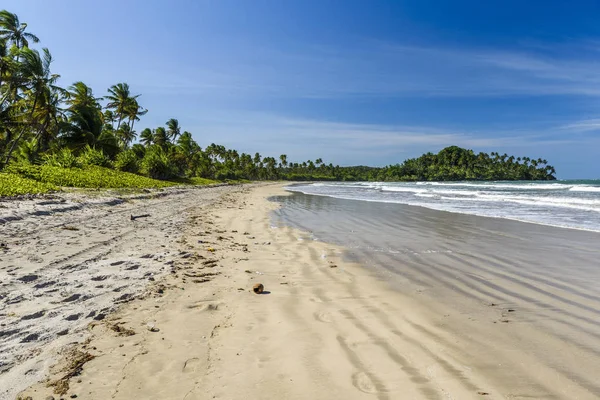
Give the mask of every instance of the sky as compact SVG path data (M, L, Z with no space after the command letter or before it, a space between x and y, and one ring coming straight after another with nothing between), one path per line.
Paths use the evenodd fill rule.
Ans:
M93 88L95 96L104 96L109 86L126 81L148 111L135 130L163 125L169 118L177 118L183 129L191 132L202 148L213 142L243 152L274 156L287 153L289 162L320 158L338 165L389 165L452 145L488 152L547 159L557 170L559 179L600 178L600 1L563 1L359 0L118 0L90 1L72 0L3 0L1 7L17 14L42 41L36 46L49 48L54 58L53 71L60 74L63 87L82 80Z

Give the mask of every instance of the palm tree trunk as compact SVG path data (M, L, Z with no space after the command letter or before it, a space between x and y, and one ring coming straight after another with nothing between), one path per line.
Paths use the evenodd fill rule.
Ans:
M23 126L23 127L19 135L13 142L7 154L4 162L2 166L3 169L9 162L17 144L22 138L26 131L26 126ZM33 116L33 114L37 105L39 95L39 91L35 97L32 109L29 118L30 121Z

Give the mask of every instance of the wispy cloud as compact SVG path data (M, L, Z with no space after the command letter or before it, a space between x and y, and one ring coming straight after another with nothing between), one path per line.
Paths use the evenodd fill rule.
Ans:
M600 131L600 117L595 119L589 119L577 121L566 124L559 127L560 130L573 133L582 133L589 132Z
M299 97L398 96L441 96L446 97L575 95L600 96L600 53L589 46L580 46L581 52L565 52L561 46L555 50L524 47L504 49L401 45L376 42L362 42L351 48L307 47L281 50L256 46L246 43L238 48L211 49L206 55L201 66L187 71L179 70L177 76L165 75L164 65L155 72L151 69L139 77L140 83L153 85L157 90L198 91L214 96L245 97ZM158 78L151 79L154 72Z

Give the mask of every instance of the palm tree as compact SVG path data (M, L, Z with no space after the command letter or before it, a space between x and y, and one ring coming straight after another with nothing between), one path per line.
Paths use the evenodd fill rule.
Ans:
M26 125L32 126L34 124L33 117L41 97L48 90L53 90L58 91L62 89L55 85L60 76L56 74L52 74L50 70L50 66L52 62L52 57L48 49L43 49L43 56L36 50L32 50L27 47L23 47L19 53L22 58L19 68L20 75L26 78L26 82L23 89L26 94L31 105L29 108L29 113L21 128L20 134L12 142L5 156L4 166L10 161L12 154L17 145L27 131Z
M104 97L108 102L105 108L114 110L114 112L118 117L117 127L120 127L122 120L126 117L129 107L131 107L132 101L136 99L140 95L131 96L129 85L126 83L119 83L112 86L108 89L109 95Z
M27 23L20 23L19 19L17 15L6 10L2 10L0 13L0 37L12 42L17 48L29 47L29 40L35 43L39 43L39 38L35 35L25 31L27 27Z
M13 135L13 130L17 128L18 120L18 116L22 114L21 105L17 102L18 98L17 95L20 85L21 79L18 79L18 64L12 56L13 50L9 51L7 44L5 39L0 39L0 150L3 150L6 145L12 141Z
M97 109L101 109L99 103L100 98L96 98L93 96L93 92L91 88L84 83L79 81L71 85L68 89L67 97L65 103L71 106L78 107L92 107ZM108 111L105 113L110 113L109 116L112 117L112 112Z
M281 163L281 164L284 168L287 167L287 155L283 154L281 154L279 158Z
M103 113L103 117L104 123L112 129L114 129L114 124L115 118L114 114L111 110L107 110Z
M36 142L40 151L44 151L49 149L51 141L57 138L60 128L64 123L65 117L64 110L62 107L68 92L63 89L54 89L48 86L40 98L38 110L34 113L34 119L37 125Z
M136 98L130 98L129 104L126 109L126 115L129 119L129 130L133 132L134 122L140 120L139 116L145 115L149 111L141 107L138 102Z
M166 122L167 130L167 134L170 140L175 141L177 138L181 133L181 129L179 123L177 119L171 118Z
M130 143L134 140L136 136L136 132L131 129L130 125L126 124L127 123L122 123L118 130L115 132L117 136L121 141L124 147L127 148L129 147Z
M159 146L164 149L167 145L169 143L169 139L166 131L163 127L159 127L155 129L153 136L153 143Z
M96 143L102 134L104 125L102 119L101 111L94 107L72 106L67 109L68 123L64 127L61 137L70 148L76 150L80 150L84 148L88 145L96 148Z
M197 143L194 140L191 133L186 131L179 138L177 144L186 155L189 155L197 152L201 150Z
M16 68L16 64L10 54L9 48L5 39L0 38L0 88L5 80L5 78L9 78L11 74ZM6 93L10 93L9 89ZM4 103L3 100L0 104Z
M143 145L148 146L150 146L153 142L154 136L150 128L146 128L141 132L140 137L140 141Z

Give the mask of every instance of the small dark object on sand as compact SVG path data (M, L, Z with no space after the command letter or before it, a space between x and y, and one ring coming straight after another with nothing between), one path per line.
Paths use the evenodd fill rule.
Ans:
M151 217L150 216L150 214L145 214L136 216L132 215L130 216L130 220L133 221L139 218Z
M254 285L253 288L254 293L259 294L263 293L264 289L264 288L263 284L259 283L258 283Z

